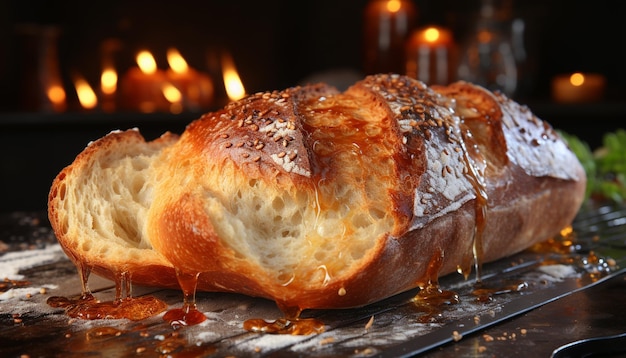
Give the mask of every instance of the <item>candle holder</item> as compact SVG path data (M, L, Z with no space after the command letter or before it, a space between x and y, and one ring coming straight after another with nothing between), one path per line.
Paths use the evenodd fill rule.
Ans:
M446 85L453 81L456 77L455 75L457 51L451 31L442 27L432 26L416 29L409 38L406 45L406 75L424 82L429 85L436 84Z
M604 94L606 81L604 76L596 73L583 73L577 72L569 75L559 75L554 78L551 83L552 97L555 102L562 103L587 103L599 101L603 98Z
M367 4L364 14L364 70L365 74L385 73L389 72L400 73L404 72L405 62L404 52L406 40L413 28L417 10L411 1L403 0L372 0Z
M63 83L59 64L58 51L58 40L61 33L59 27L49 26L42 26L31 24L23 24L17 26L16 30L20 38L18 53L20 57L19 62L20 66L19 73L21 86L19 90L20 98L20 109L28 111L51 112L64 112L67 108L67 94Z

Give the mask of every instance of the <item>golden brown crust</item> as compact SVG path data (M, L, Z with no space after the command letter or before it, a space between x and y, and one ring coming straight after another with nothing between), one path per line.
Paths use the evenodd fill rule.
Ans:
M504 96L464 82L430 88L415 80L394 74L367 77L342 93L325 85L306 86L253 95L192 122L178 140L169 140L153 163L150 202L146 204L145 227L151 261L119 262L84 253L69 228L60 185L106 150L115 151L122 135L106 137L80 154L74 163L59 174L50 191L50 220L67 253L77 261L83 260L102 274L122 268L131 272L133 283L174 287L172 270L199 275L198 290L236 292L276 300L282 308L335 308L365 305L406 290L444 274L459 270L469 274L475 260L485 262L511 255L553 235L572 221L584 197L585 177L581 165L552 128L523 107ZM295 208L293 217L262 217L255 213L274 205L277 211L292 203ZM380 230L375 238L360 241L356 232L367 224ZM298 240L314 248L281 249L276 242L287 244ZM281 221L301 220L296 226L305 233L288 232ZM328 220L344 226L345 231L334 232L330 223L326 228L316 220ZM250 192L281 200L279 204L265 203ZM354 257L350 259L324 257L317 246L325 246L330 255ZM261 256L253 252L264 246L278 245ZM288 262L277 273L273 260ZM303 255L294 260L284 253L293 251ZM268 242L255 247L251 242L262 238ZM237 219L243 217L256 219L241 223ZM340 217L324 215L337 212Z

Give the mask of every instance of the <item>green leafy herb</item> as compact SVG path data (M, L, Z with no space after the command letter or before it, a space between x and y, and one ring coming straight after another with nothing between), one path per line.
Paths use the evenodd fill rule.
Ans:
M587 143L573 135L560 131L561 136L565 139L569 146L578 158L586 172L588 180L587 187L587 197L599 197L603 199L609 199L618 202L626 201L626 130L620 129L614 132L606 133L603 138L602 146L592 151Z

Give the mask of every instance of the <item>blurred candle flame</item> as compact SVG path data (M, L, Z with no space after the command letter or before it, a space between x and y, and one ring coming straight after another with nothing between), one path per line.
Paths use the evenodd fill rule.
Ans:
M424 34L426 41L431 42L431 43L435 42L439 39L440 35L440 31L436 28L432 27L430 27L426 29Z
M97 97L93 89L83 77L76 76L74 82L76 90L77 95L80 103L83 108L87 109L91 109L95 108L98 102Z
M186 61L182 56L178 50L174 48L167 49L167 58L169 65L173 72L181 74L188 72L189 67Z
M152 54L148 50L143 50L138 53L136 57L136 61L139 67L143 73L148 74L153 74L157 71L157 67L156 62Z
M235 101L240 99L245 96L245 89L242 83L235 66L233 59L229 55L225 54L222 57L222 64L223 78L226 92L228 97L231 101Z
M101 75L101 92L107 95L111 95L114 94L117 88L118 76L116 71L111 67L106 67L103 71Z
M48 99L56 106L63 106L65 105L66 95L65 91L62 86L58 85L52 85L48 88L47 93Z
M169 83L165 83L162 88L163 94L166 99L171 103L176 103L181 101L182 99L182 95L180 91L173 85Z
M401 7L401 3L400 0L389 0L386 5L388 11L392 13L395 13L399 11Z
M570 83L574 86L578 87L583 85L585 81L585 76L581 73L573 73L570 77Z
M172 84L167 82L162 86L162 91L163 95L170 104L170 113L181 113L183 108L182 103L183 96L179 89Z

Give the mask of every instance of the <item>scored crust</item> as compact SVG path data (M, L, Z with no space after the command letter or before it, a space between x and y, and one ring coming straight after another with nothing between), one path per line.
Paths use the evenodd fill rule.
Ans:
M440 275L458 271L468 275L477 259L481 263L511 255L554 235L571 222L584 198L585 175L578 161L553 129L524 107L497 93L464 82L430 88L418 81L399 75L371 75L343 92L322 84L256 94L193 121L179 138L170 134L148 143L135 131L112 133L91 145L53 181L49 202L50 219L61 244L72 259L109 278L127 271L133 283L177 287L175 272L199 276L198 290L234 292L274 299L282 308L333 308L361 306L420 285Z

